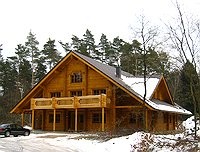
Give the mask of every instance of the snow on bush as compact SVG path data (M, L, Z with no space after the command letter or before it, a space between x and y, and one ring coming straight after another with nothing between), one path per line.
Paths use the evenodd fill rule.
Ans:
M193 134L195 130L195 127L194 116L191 116L191 117L187 119L187 120L182 123L183 127L184 127L186 135L187 134ZM199 120L197 120L197 135L199 135L200 137L200 129L199 131L200 125L199 124Z

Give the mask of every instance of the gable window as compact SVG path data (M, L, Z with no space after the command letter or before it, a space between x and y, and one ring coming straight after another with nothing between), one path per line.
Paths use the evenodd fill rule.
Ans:
M82 73L80 72L75 72L71 74L71 83L78 83L82 82Z
M102 123L102 113L93 113L92 116L92 123ZM106 113L104 113L104 123L106 123Z
M93 95L95 95L106 94L106 89L94 89L93 91Z
M82 90L77 90L75 91L70 91L70 95L71 97L78 96L82 96Z
M61 97L61 92L51 92L50 95L51 93L51 98L54 97Z
M54 114L53 116L53 114L49 114L49 123L53 123ZM60 123L60 114L56 114L56 123Z

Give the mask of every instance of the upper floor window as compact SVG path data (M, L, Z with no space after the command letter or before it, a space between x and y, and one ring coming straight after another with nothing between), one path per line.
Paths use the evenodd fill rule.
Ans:
M51 98L54 97L61 97L61 92L51 92L50 95L51 93Z
M106 94L106 89L94 89L93 91L93 95L95 95Z
M80 72L74 72L76 73L72 73L71 76L71 83L78 83L82 82L82 73Z
M77 90L75 91L70 91L70 95L71 97L76 96L82 96L82 90Z

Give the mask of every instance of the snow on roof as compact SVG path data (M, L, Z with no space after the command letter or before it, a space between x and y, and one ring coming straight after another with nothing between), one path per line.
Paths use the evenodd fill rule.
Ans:
M152 105L151 106L158 110L169 112L173 112L181 114L185 114L189 115L193 114L191 112L183 108L177 104L175 102L175 105L172 105L166 102L158 100L153 99L153 103L152 101L146 101L148 102Z
M147 90L146 99L146 103L156 110L158 110L163 111L176 113L189 115L193 114L189 111L188 111L177 104L172 105L164 101L155 100L154 98L152 101L151 97L158 84L160 79L159 78L151 77L152 78L147 78L146 81ZM143 99L145 89L144 88L144 78L140 77L129 77L122 75L121 74L122 81L128 85L133 90L140 95L140 98Z
M124 81L124 83L125 83L129 86L137 93L143 97L144 95L145 90L144 85L144 78L140 77L127 77L123 75L121 75L122 81ZM158 78L147 78L146 81L146 85L147 87L146 90L147 88L146 93L147 93L146 96L147 99L151 99L150 98L156 87L160 79Z

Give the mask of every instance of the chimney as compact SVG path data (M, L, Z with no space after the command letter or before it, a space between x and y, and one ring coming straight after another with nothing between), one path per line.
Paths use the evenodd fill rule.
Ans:
M121 78L121 70L120 66L116 66L116 77Z

